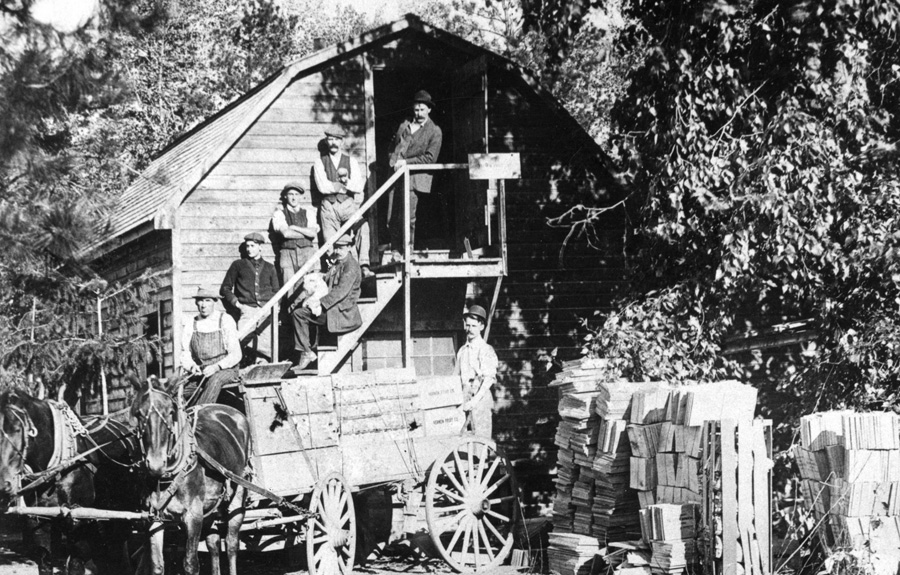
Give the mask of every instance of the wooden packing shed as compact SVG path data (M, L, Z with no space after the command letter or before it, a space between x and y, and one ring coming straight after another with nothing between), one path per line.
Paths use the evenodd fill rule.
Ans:
M164 376L178 368L182 325L197 313L191 298L199 286L219 286L246 233L266 230L284 184L295 179L307 184L327 127L338 126L348 134L344 148L367 169L367 194L371 199L393 173L387 166L391 136L409 111L412 93L425 88L436 102L431 117L444 134L427 226L419 225L415 250L404 266L389 269L364 289L361 307L365 322L359 333L345 335L319 358L320 372L352 371L412 364L420 375L449 374L462 338L460 315L467 300L494 306L489 338L501 360L496 406L496 436L512 457L552 461L557 398L548 389L547 361L553 352L564 358L577 356L582 345L579 318L607 310L622 281L624 222L621 212L608 212L591 247L583 237L572 238L562 250L567 230L548 226L546 220L589 198L608 204L619 199L608 158L572 117L526 73L508 60L410 16L292 63L165 148L122 195L107 237L93 250L95 267L110 281L126 281L148 270L163 272L151 305L136 312L146 316L147 331L165 337L165 351L156 369ZM518 153L521 163L520 178L504 182L500 181L469 180L465 166L471 153ZM386 194L369 212L373 245L386 244ZM127 406L128 387L110 382L110 411ZM99 411L99 398L87 398L87 411ZM265 245L264 258L273 261L270 245Z

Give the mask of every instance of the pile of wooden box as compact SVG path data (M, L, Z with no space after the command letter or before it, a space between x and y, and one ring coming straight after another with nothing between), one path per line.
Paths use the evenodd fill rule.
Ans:
M559 388L561 397L559 405L561 421L555 441L559 449L557 484L558 490L554 505L554 534L591 535L609 550L626 541L636 547L625 554L606 553L616 573L676 573L696 564L700 557L694 534L698 506L703 500L704 482L715 481L705 476L701 456L704 422L724 420L751 422L755 410L757 393L754 388L731 381L674 387L664 383L609 381L603 362L568 363L553 385ZM664 526L671 509L689 510L693 519L690 535L673 536L669 533L647 533L641 519L642 512L649 518L656 514ZM555 555L571 557L579 554L569 547L575 539L558 537L548 550L551 561ZM771 460L759 461L768 477ZM632 541L639 538L643 527L645 543ZM736 534L732 545L741 545ZM560 571L561 575L571 575L572 571Z
M803 495L816 519L822 523L818 533L826 548L866 548L883 557L890 557L895 569L900 553L900 417L892 413L855 413L848 411L833 411L809 415L801 418L801 444L795 447L794 455L801 475Z
M654 504L640 511L643 541L651 547L650 573L677 574L687 569L692 569L696 566L698 557L696 550L697 525L699 514L699 505L692 503L685 504Z

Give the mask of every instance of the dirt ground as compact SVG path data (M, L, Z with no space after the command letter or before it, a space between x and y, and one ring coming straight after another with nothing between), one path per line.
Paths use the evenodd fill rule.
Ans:
M19 534L13 521L0 516L0 575L40 575L65 574L63 559L41 561L41 566L34 560L24 556ZM381 575L402 574L406 575L433 574L439 575L452 573L451 569L440 559L424 557L415 553L401 553L403 546L395 546L392 555L373 553L365 563L356 565L353 572L362 575ZM242 575L300 575L306 573L297 557L283 551L265 553L240 552L239 557L238 572ZM484 573L488 575L513 575L529 571L506 566ZM93 571L88 564L89 573Z

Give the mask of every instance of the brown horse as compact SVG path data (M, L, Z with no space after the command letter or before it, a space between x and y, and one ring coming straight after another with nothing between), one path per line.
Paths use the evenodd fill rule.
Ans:
M160 518L151 528L151 560L154 574L164 573L162 520L177 520L183 525L187 537L184 567L185 574L193 575L198 572L198 547L201 534L205 533L214 575L219 575L219 556L220 534L212 528L214 520L218 519L225 535L230 574L235 575L239 531L244 515L245 489L224 477L205 458L210 458L230 472L243 478L248 464L250 436L247 420L237 409L217 404L204 404L185 411L175 399L180 392L179 381L172 381L165 390L154 377L144 382L134 382L137 392L132 408L132 416L136 419L148 480L145 486L145 505Z
M138 458L137 442L133 433L125 424L105 418L78 418L65 404L38 399L18 390L7 390L0 394L0 506L4 507L17 497L22 496L28 505L79 507L92 507L123 511L133 511L139 508L140 502L136 469ZM83 573L85 561L92 557L101 573L127 573L131 571L126 546L129 530L118 523L60 520L67 542L67 573L72 574ZM57 472L45 473L50 467Z

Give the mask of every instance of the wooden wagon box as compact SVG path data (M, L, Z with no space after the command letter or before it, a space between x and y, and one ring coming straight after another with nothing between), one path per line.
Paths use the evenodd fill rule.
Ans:
M416 377L413 369L404 368L284 379L279 377L257 378L243 384L243 395L253 443L252 466L256 483L282 497L311 492L318 479L334 471L342 473L352 488L412 478L421 480L432 461L461 435L465 420L460 408L463 398L458 376Z

